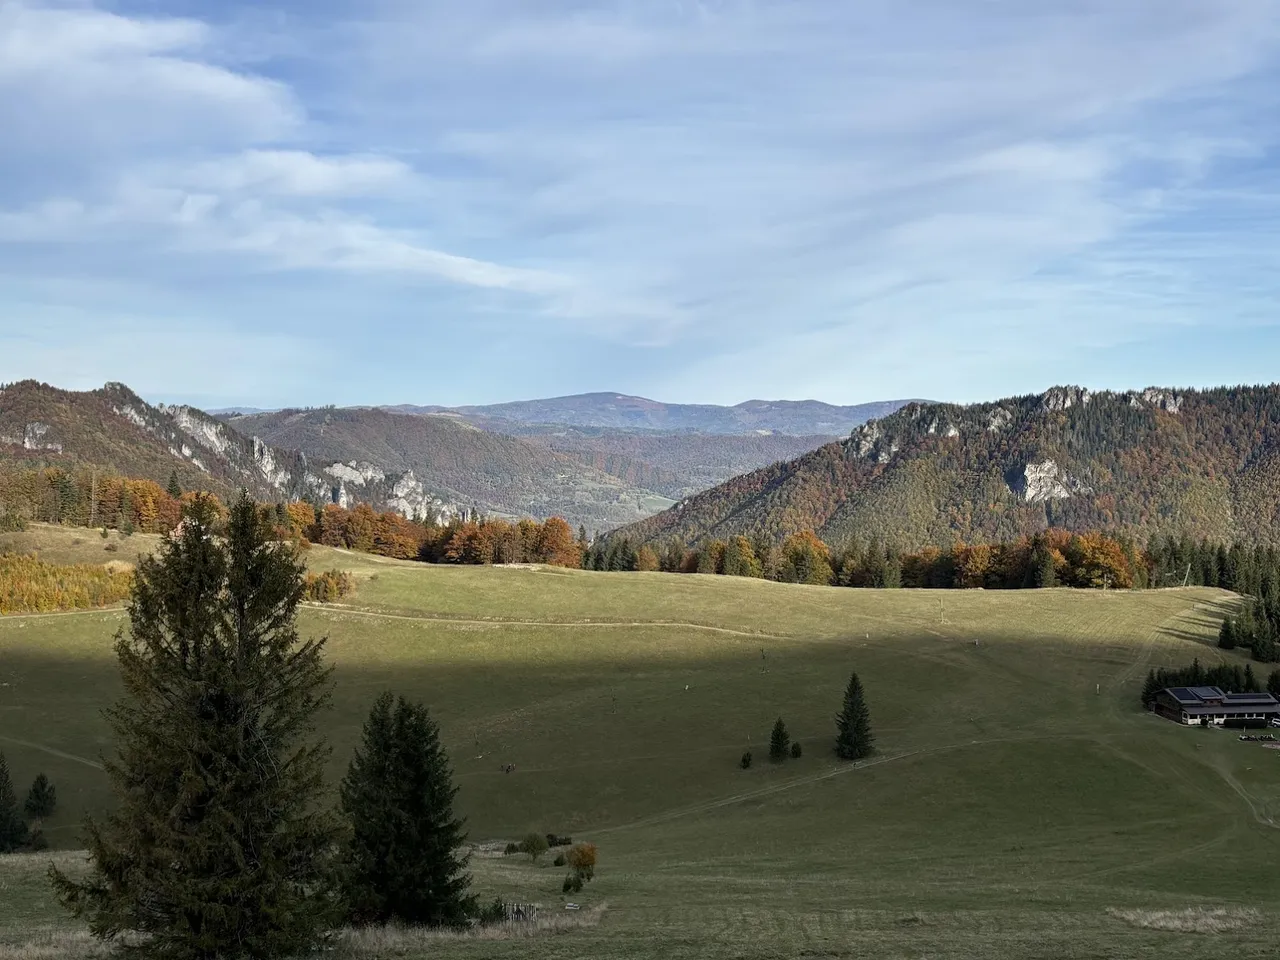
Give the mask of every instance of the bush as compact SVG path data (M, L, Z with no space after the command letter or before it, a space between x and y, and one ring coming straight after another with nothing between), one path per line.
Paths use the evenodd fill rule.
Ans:
M484 906L477 907L474 918L479 925L486 926L502 923L506 921L506 906L500 898L496 898Z
M27 527L26 521L21 515L9 510L0 512L0 532L21 532L25 531Z
M104 551L112 553L118 552L120 546L116 543L107 543L104 547Z
M353 588L353 582L351 576L345 571L332 570L317 574L308 573L305 578L305 596L307 600L321 603L334 601L350 593Z
M25 846L26 850L33 852L39 852L48 849L48 842L40 826L33 827L28 835Z
M522 852L521 845L518 843L512 842L508 842L504 850L504 855L513 855Z
M573 842L572 837L566 836L560 836L553 833L548 833L546 837L549 847L571 846Z
M800 742L797 741L792 743L790 750L791 757L794 759L799 759L802 755L802 748Z
M100 528L100 537L105 540L109 537L109 533L106 527Z
M740 762L741 768L745 770L750 768L752 764L752 755L750 751L743 752Z
M536 862L541 855L547 851L548 847L548 843L545 835L537 833L529 833L520 844L520 851L526 853L530 856L532 862Z
M566 858L564 853L557 855L552 864L557 867L562 867L566 865Z

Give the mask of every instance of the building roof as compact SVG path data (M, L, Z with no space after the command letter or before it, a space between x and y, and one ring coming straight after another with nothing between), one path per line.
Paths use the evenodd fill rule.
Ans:
M1161 692L1172 698L1185 713L1191 716L1199 716L1209 714L1235 715L1259 712L1280 712L1280 700L1268 692L1250 693L1225 693L1218 687L1198 686L1167 688Z

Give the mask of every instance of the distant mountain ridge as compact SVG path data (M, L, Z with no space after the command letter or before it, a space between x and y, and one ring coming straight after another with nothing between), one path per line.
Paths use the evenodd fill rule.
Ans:
M914 403L856 429L851 435L795 459L758 470L681 501L670 510L616 532L643 542L675 537L691 542L742 534L776 539L809 527L833 545L871 538L909 550L936 543L1004 541L1054 525L1076 530L1103 529L1143 538L1163 533L1280 544L1280 385L1199 390L1156 388L1121 393L1063 386L1037 394L966 406Z
M486 514L544 519L555 514L593 531L608 529L665 508L673 499L527 439L486 431L452 417L401 414L373 407L291 410L231 417L227 423L277 446L302 451L311 461L333 465L331 471L354 478L382 474L407 479L447 501Z
M451 407L403 405L383 407L394 412L443 414L521 424L561 424L574 427L718 434L745 434L755 432L771 432L799 436L843 436L869 419L885 416L911 401L903 400L837 406L813 400L789 401L750 400L730 407L705 404L672 404L615 393L590 393L561 397L485 405ZM496 422L490 429L505 432Z

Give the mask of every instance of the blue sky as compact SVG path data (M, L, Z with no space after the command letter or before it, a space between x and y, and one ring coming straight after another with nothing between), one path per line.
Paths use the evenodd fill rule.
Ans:
M0 0L0 382L33 377L76 389L122 379L150 399L220 405L485 402L609 389L683 402L812 397L840 403L913 395L969 402L1068 382L1109 388L1271 381L1280 365L1280 6L1270 0L862 0L649 0L634 2L491 0L52 3Z

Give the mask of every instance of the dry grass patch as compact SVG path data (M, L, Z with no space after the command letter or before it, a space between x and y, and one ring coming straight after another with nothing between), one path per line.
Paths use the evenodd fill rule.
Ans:
M19 944L0 944L0 960L98 960L112 955L112 947L95 939L86 931L68 931L49 928L32 932L31 939Z
M598 925L608 904L602 903L577 911L540 914L535 923L504 923L459 930L432 928L397 927L393 925L343 929L336 937L333 956L339 960L346 958L428 956L443 943L462 941L485 941L529 939L562 934Z
M1208 908L1192 907L1176 910L1123 909L1109 908L1108 914L1135 927L1183 933L1220 933L1234 931L1257 923L1261 918L1260 912L1252 908Z

